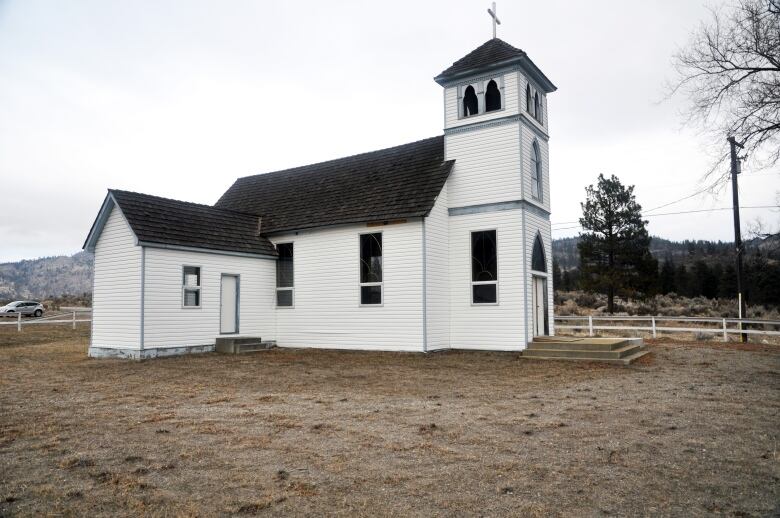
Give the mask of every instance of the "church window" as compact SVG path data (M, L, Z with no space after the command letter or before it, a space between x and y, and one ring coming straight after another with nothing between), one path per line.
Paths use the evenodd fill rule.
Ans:
M532 270L540 272L546 272L547 270L542 240L540 234L537 234L534 244L532 254Z
M472 298L472 304L497 304L497 288L498 280L496 231L491 229L486 231L476 231L471 233Z
M478 112L478 99L475 90L473 86L469 85L464 91L463 102L463 116L466 117L476 115Z
M526 89L526 110L529 114L532 113L532 96L531 91L530 84L527 84Z
M538 92L534 94L534 116L537 120L541 122L541 113L540 100Z
M276 266L276 284L277 306L282 307L292 307L294 304L294 278L293 255L293 243L281 243L276 246L278 254L278 258Z
M488 83L485 94L486 112L495 111L501 109L501 94L498 87L496 81L491 79Z
M531 193L534 199L542 200L542 165L539 147L537 142L535 141L532 146L531 153Z
M372 233L359 235L360 243L360 305L382 305L383 277L383 270L382 233Z
M190 266L183 266L182 287L182 305L186 308L199 308L201 304L201 278L200 267Z

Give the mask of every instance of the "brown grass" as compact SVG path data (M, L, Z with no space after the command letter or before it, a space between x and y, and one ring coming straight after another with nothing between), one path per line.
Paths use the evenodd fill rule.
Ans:
M780 460L780 350L775 346L658 341L652 356L628 368L599 365L528 361L514 354L455 352L428 355L281 350L238 356L205 355L140 362L86 359L87 331L53 326L0 332L0 420L0 515L148 516L275 515L522 515L526 516L659 515L710 515L764 516L779 512Z

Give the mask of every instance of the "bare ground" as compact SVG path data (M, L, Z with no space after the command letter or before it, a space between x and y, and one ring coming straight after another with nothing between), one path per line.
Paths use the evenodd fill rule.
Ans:
M776 346L656 341L652 356L630 367L524 360L514 354L455 352L428 355L297 350L281 350L238 356L205 355L139 362L87 359L87 331L51 326L23 330L0 329L0 515L157 515L161 516L283 514L308 515L523 515L527 516L666 515L772 516L780 514L780 349Z

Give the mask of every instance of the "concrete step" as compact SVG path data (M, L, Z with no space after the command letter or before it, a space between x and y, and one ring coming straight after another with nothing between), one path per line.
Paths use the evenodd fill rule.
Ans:
M523 356L532 357L559 358L578 358L594 360L603 359L619 359L630 355L642 349L642 345L629 344L616 349L608 350L570 349L561 349L557 348L549 349L533 349L529 348L523 351Z
M571 356L560 356L557 351L551 351L551 355L536 354L526 355L527 350L523 352L523 357L534 360L551 360L574 361L591 361L603 363L627 365L648 354L651 352L646 346L632 347L630 351L624 352L622 356L616 357L595 357L581 356L577 355Z
M276 347L276 341L264 341L259 337L217 337L215 347L216 352L227 354L235 354L253 352L270 349Z
M532 342L528 344L528 349L533 350L549 350L553 349L572 350L611 351L629 345L637 345L641 346L644 341L640 338L628 338L624 339L606 338L577 338L555 337L536 337Z

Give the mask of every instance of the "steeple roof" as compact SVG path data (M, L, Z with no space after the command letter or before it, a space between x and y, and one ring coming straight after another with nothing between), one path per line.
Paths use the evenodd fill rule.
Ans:
M489 40L455 62L433 79L438 83L443 84L453 80L484 71L490 70L509 65L517 64L522 66L540 85L547 93L556 90L555 86L536 66L524 51L513 46L498 38Z

